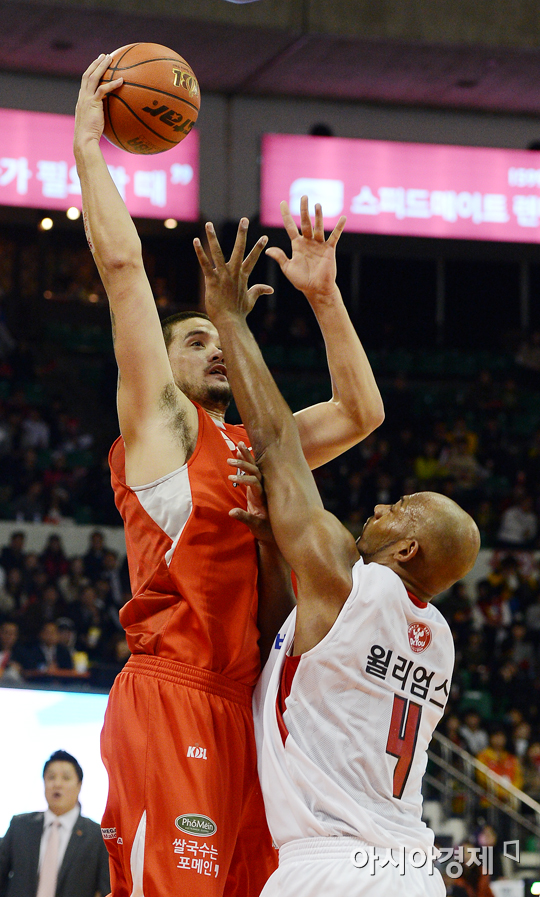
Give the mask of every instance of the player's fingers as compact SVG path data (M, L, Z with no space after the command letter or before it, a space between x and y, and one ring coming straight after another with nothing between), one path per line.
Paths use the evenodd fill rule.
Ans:
M290 260L282 249L277 247L270 247L266 249L265 254L277 262L281 269Z
M233 250L230 257L229 264L232 267L233 271L238 271L243 263L246 245L247 235L249 225L249 221L246 217L240 218L240 220Z
M229 465L237 470L241 470L246 476L253 477L257 479L259 483L262 481L262 476L256 464L252 461L247 461L244 459L239 457L235 459L227 459ZM234 475L230 474L229 478Z
M211 262L208 258L205 251L199 238L195 238L193 241L194 248L200 265L202 270L205 275L211 274L214 270L213 266Z
M230 516L244 523L248 526L258 523L260 519L241 508L234 508L229 511L229 516Z
M101 54L88 68L82 77L87 81L89 86L95 89L95 85L99 82L104 73L110 65L112 58L110 54Z
M263 284L256 284L249 289L247 294L250 307L250 311L251 310L261 295L271 295L275 292L271 286Z
M231 474L227 477L233 484L245 487L250 486L257 495L262 495L262 487L260 482L255 476L246 474L239 475Z
M249 277L264 248L265 248L268 242L268 236L262 235L241 264L243 274ZM245 245L245 238L244 240L244 247ZM232 262L232 255L231 260Z
M95 95L97 99L102 99L109 93L117 89L122 85L124 80L123 77L119 77L111 81L101 82L96 90Z
M346 221L347 220L345 216L341 216L333 230L330 235L327 242L329 246L335 247L343 231Z
M302 235L307 239L313 239L313 229L311 219L309 213L308 199L307 195L301 196L300 206L301 228Z
M315 206L315 222L313 231L313 235L315 239L319 242L324 242L324 223L322 209L321 205L318 202Z
M251 449L242 441L240 441L237 446L239 454L247 461L252 463L256 465L255 457Z
M291 241L299 236L299 231L292 215L288 204L285 200L280 203L280 209L285 229Z
M226 264L221 247L216 234L214 226L210 221L205 225L205 229L209 247L215 267L223 266Z
M93 60L84 72L82 76L82 80L87 80L93 74L96 69L102 65L103 61L107 58L106 54L101 53L95 60Z

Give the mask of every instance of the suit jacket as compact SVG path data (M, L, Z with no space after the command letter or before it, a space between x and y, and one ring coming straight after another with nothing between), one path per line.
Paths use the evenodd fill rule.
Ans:
M110 893L108 854L101 833L100 826L92 820L79 815L72 832L58 875L56 897L95 897L97 890L104 897ZM13 817L7 832L0 845L0 897L35 897L37 891L40 845L44 822L44 812L17 815Z
M25 649L23 664L24 668L30 670L38 670L47 668L47 660L39 642ZM57 668L66 670L72 669L73 665L69 651L64 645L57 645L55 653Z

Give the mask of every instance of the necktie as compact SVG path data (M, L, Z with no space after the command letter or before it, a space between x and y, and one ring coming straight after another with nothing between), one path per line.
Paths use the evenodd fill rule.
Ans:
M59 831L60 823L56 820L51 823L49 837L43 858L39 878L39 883L36 897L55 897L58 871Z

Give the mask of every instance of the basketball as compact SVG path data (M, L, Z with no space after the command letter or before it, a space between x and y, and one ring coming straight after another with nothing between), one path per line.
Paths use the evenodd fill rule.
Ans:
M125 79L121 86L107 95L104 100L104 135L112 144L131 153L144 154L157 154L172 148L187 136L195 123L200 108L200 92L196 76L186 61L175 52L161 45L152 43L134 43L115 50L110 66L103 75L102 81L111 81L121 76Z

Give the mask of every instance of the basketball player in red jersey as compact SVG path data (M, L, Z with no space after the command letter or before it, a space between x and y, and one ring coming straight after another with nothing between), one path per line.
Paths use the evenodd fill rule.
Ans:
M98 84L111 59L102 55L83 75L76 113L74 151L81 183L86 234L110 301L115 351L119 368L118 409L121 434L110 455L115 499L125 522L127 549L133 596L120 613L133 656L113 685L102 737L102 751L111 784L102 829L110 853L113 897L156 897L171 893L198 897L257 897L275 863L256 776L251 695L259 670L257 615L257 557L254 538L239 520L228 516L245 491L229 479L229 460L246 431L223 422L231 395L217 331L206 316L198 312L165 325L165 341L143 263L139 236L109 173L98 144L103 128L102 98L122 81ZM276 249L270 251L294 285L306 292L325 337L334 393L332 400L297 414L297 422L306 457L314 468L358 442L382 422L382 403L369 366L335 284L335 244L325 243L321 209L317 210L314 231L304 199L301 234L284 206L284 221L292 243L292 260ZM247 294L247 278L267 241L263 237L244 261L248 221L242 218L231 260L215 259L230 289ZM250 302L272 288L259 285L249 291Z

